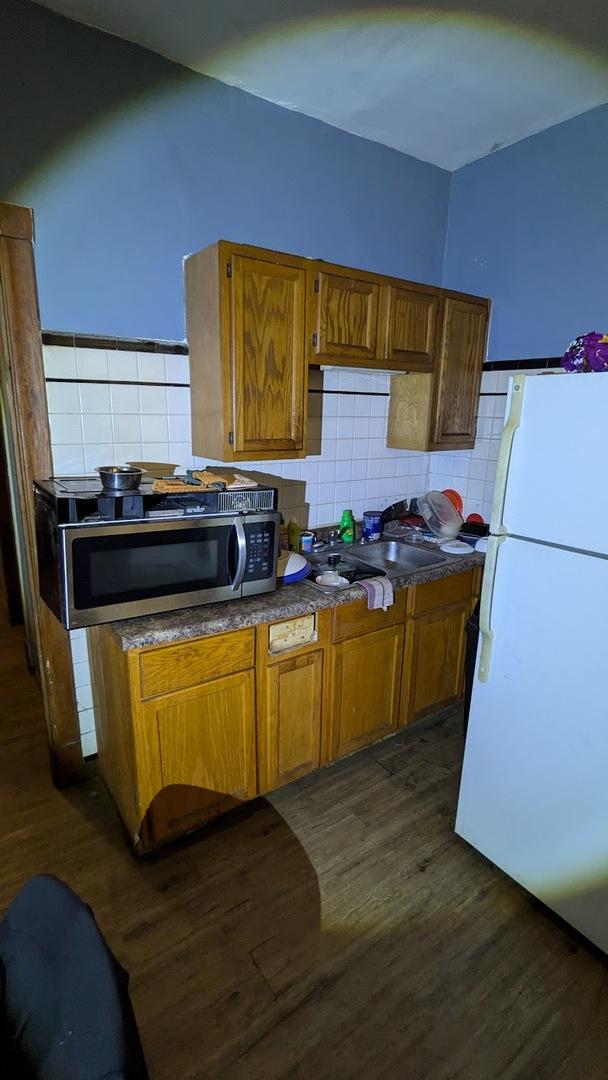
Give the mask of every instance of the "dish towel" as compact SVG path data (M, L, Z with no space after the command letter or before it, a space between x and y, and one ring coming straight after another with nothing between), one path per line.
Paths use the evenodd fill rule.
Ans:
M367 594L367 602L368 610L382 609L386 611L388 607L394 603L394 592L392 583L388 577L383 576L361 580L358 582L365 590Z

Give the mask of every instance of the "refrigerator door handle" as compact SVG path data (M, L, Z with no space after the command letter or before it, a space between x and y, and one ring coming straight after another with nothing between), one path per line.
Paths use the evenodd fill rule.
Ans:
M503 519L508 475L514 435L520 425L521 419L526 377L522 376L515 376L512 387L509 415L505 423L501 439L498 461L491 516L491 532L496 535L506 534L508 530Z
M494 635L491 624L492 603L498 556L501 544L507 537L503 535L489 537L484 569L480 609L479 624L482 641L481 645L478 675L479 681L488 682L490 664Z

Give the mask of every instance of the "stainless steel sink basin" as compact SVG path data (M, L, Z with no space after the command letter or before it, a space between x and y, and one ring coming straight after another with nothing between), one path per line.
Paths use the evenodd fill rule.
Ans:
M417 544L399 540L381 540L361 547L353 555L357 560L384 570L388 573L406 572L439 565L446 561L446 556L438 551L424 548Z

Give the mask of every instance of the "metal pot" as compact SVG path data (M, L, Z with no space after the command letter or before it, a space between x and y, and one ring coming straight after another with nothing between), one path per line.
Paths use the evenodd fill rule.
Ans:
M127 466L105 466L96 468L101 480L103 488L108 491L117 492L133 490L139 488L143 473L143 469Z

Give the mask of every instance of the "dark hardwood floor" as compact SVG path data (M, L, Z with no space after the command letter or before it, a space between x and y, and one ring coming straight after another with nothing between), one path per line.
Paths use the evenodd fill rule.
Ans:
M132 995L153 1080L214 1077L230 1080L346 1080L352 1078L399 1080L543 1080L604 1080L608 1075L608 968L519 889L452 834L462 740L459 716L401 734L285 789L154 858L137 862L128 851L116 816L98 778L62 794L50 782L40 703L34 682L26 675L19 631L0 636L0 729L1 771L0 907L2 911L27 877L43 870L61 876L90 904L113 950L131 974Z

